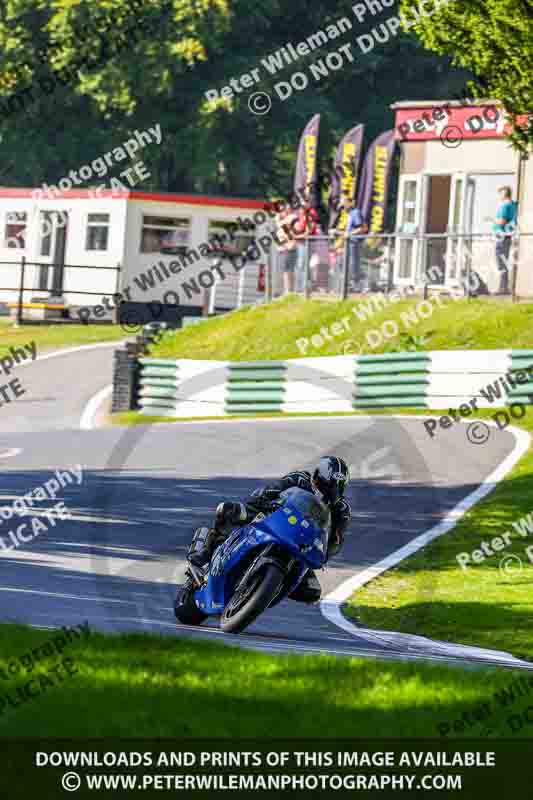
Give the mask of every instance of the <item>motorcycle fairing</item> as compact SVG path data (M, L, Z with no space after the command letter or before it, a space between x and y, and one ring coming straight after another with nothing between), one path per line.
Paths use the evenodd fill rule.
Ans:
M242 570L237 569L240 562L244 560L248 563L253 559L253 550L258 558L269 545L275 544L280 545L296 559L298 565L294 571L294 579L284 592L288 594L296 588L309 568L318 568L323 565L327 548L327 533L310 520L306 520L298 510L289 505L279 509L263 519L232 532L226 541L216 549L211 561L207 584L195 593L195 603L207 615L221 614L235 591L236 585L242 576Z

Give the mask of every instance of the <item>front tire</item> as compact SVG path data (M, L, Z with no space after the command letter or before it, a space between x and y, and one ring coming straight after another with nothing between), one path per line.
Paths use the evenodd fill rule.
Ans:
M276 595L284 578L282 570L274 564L268 564L265 570L251 576L247 585L242 588L238 589L225 608L221 618L221 630L226 633L239 633L251 624L262 612L266 610Z

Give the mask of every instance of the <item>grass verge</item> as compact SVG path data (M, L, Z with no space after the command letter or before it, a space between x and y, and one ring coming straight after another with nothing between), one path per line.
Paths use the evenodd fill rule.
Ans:
M519 677L515 671L470 670L419 663L410 664L327 656L269 655L211 643L142 634L112 635L93 634L70 643L62 653L40 660L28 672L29 652L53 640L61 631L44 631L16 625L0 625L0 737L121 737L246 737L271 738L274 731L287 738L322 737L437 737L445 732L457 736L503 736L509 733L508 715L522 709L528 697L519 698L512 707L500 699ZM489 710L475 725L453 725L454 721L481 708L486 703ZM31 680L34 694L44 682L46 687L33 700L22 702L17 692ZM57 666L60 658L70 658L69 675ZM43 676L54 683L47 686ZM11 702L19 698L18 708ZM515 734L525 736L526 729Z
M31 341L36 341L38 356L47 351L80 345L119 340L126 338L124 331L117 325L94 325L76 324L26 325L15 327L4 320L0 320L0 356L8 352L10 346L22 346Z
M488 497L474 507L462 518L454 529L356 592L345 607L345 613L359 623L371 628L417 634L454 642L508 651L519 657L533 661L533 566L526 550L533 542L533 447L527 453ZM467 564L464 570L457 560L457 555L482 549L482 541L487 544L494 555L485 554L485 559ZM533 435L533 409L528 407L525 415L516 425ZM489 545L491 540L509 531L508 544L498 551ZM524 536L512 524L528 520ZM493 412L486 410L475 416L489 418Z
M336 412L326 413L322 412L298 413L293 414L277 412L246 414L248 415L233 415L225 417L219 416L214 416L183 418L145 415L135 411L121 412L113 414L108 417L108 421L116 425L149 425L162 423L220 421L225 422L230 422L233 420L282 418L305 417L352 416L364 413L363 411L356 410L353 412ZM389 408L386 413L391 413Z

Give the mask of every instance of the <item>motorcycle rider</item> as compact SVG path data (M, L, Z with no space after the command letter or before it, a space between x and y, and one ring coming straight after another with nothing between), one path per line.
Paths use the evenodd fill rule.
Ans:
M340 550L343 544L346 530L351 518L351 509L344 497L345 489L350 477L348 467L344 460L335 456L321 457L312 475L309 471L294 471L260 490L256 490L245 503L223 501L216 508L214 528L200 527L195 532L188 551L188 559L193 566L202 567L209 563L216 547L224 541L235 527L249 524L260 512L269 513L284 490L295 487L314 493L329 507L331 514L331 527L326 557L326 561ZM309 570L296 590L289 595L290 599L307 603L315 603L320 599L321 589L320 584L313 570Z

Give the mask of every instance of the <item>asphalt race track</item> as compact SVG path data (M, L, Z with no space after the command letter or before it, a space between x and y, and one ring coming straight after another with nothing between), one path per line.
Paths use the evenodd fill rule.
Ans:
M478 488L516 447L514 434L491 428L488 441L481 445L469 442L465 425L456 425L430 440L420 418L352 417L230 421L80 430L80 417L91 398L110 383L113 346L82 349L32 363L16 371L27 393L20 399L0 408L0 505L5 506L53 477L53 473L80 464L84 472L81 485L68 484L56 498L65 502L73 517L12 550L0 549L0 620L52 627L88 621L93 629L152 631L176 635L212 636L236 644L273 651L324 652L408 659L421 657L438 660L530 666L504 655L397 634L389 634L333 624L327 610L286 601L263 616L240 637L222 635L215 625L192 629L176 625L172 610L175 587L183 575L185 554L193 528L208 522L220 498L241 499L261 483L294 469L310 467L320 455L334 452L351 464L352 478L348 497L355 512L345 550L318 574L326 596L348 580L443 521L457 505ZM23 520L0 520L0 537L4 537ZM41 515L53 503L42 501L31 514ZM427 585L421 602L431 603L432 586Z

